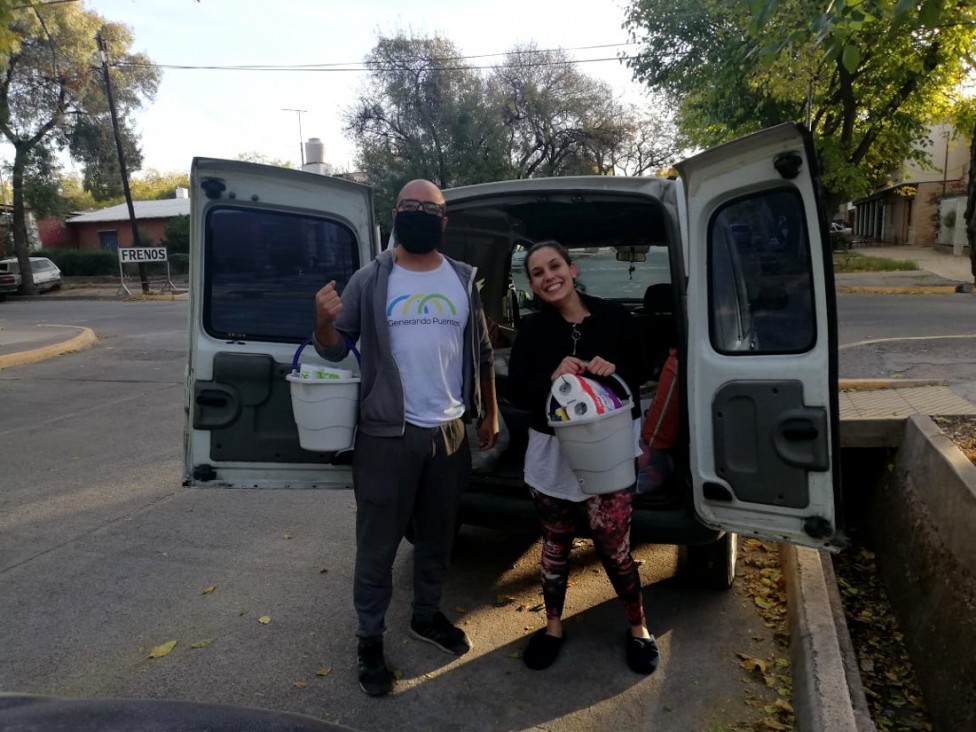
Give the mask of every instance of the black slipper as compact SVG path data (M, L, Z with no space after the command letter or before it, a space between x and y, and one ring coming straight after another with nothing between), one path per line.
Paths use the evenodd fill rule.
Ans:
M639 674L648 675L654 672L658 666L660 657L656 641L653 635L649 638L634 638L628 629L626 636L626 657L627 663L631 670Z
M530 640L523 654L523 660L526 666L534 670L542 670L548 668L555 661L566 638L565 631L562 637L557 637L546 634L546 629L542 628L531 636Z

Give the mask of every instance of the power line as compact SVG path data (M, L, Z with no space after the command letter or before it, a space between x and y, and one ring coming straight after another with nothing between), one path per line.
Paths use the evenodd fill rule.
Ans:
M155 64L126 62L118 62L113 64L118 67L153 67L162 69L179 70L253 71L280 72L316 72L325 73L348 72L367 72L395 68L384 64L365 64L355 67L342 67L274 66L224 66ZM579 64L615 61L626 61L636 57L624 55L611 57L558 61L522 62L518 65L525 67L545 67L568 66ZM432 71L489 70L497 67L489 65L434 66L422 68L423 70ZM407 66L402 68L413 70L422 70Z
M383 68L382 64L357 61L308 64L252 64L230 65L151 64L157 68L177 70L263 71L309 71L332 72L362 72ZM429 60L437 62L454 62L503 56L529 56L564 51L577 51L640 45L636 42L611 43L567 48L535 49L515 49L505 52L484 54L435 57ZM558 61L532 62L522 63L526 66L553 66L610 61L627 60L628 55L602 58ZM495 68L491 66L454 66L447 65L429 68L433 71L445 71L469 69L474 70ZM126 62L118 62L116 66L146 66L151 65Z

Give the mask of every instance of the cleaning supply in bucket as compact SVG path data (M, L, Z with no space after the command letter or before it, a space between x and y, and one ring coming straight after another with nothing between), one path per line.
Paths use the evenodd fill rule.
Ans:
M560 449L577 478L584 493L599 494L620 490L634 484L636 479L634 429L631 413L633 402L625 383L618 377L614 377L621 388L622 397L610 386L590 378L564 374L554 381L550 393L548 413L548 422L560 443Z
M303 349L311 342L307 339L299 347L293 358L292 372L285 376L290 385L292 406L301 447L307 450L321 452L334 452L351 448L354 443L355 429L358 417L360 377L351 370L315 364L299 364L299 358ZM355 348L351 348L359 361L359 355Z
M302 379L346 379L353 378L354 374L352 370L329 367L318 365L302 364L298 373Z
M557 410L562 408L568 421L594 415L604 414L622 407L622 403L611 388L595 380L581 376L568 374L558 377L553 383L551 394Z

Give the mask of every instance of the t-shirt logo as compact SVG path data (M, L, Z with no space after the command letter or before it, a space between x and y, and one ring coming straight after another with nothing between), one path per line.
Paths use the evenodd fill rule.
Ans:
M432 314L432 306L436 307L436 312L441 315L448 312L453 315L457 314L456 308L449 298L444 295L435 293L427 295L422 294L404 295L392 300L388 305L387 316L392 317L402 302L402 308L399 314L405 316L413 314Z

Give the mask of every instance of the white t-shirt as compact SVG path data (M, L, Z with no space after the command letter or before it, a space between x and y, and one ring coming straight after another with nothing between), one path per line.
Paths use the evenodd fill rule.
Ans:
M544 495L580 503L594 496L583 492L576 477L561 451L558 437L529 428L528 433L528 442L525 459L524 482ZM635 458L640 456L641 452L639 443L641 424L640 419L635 419L633 423Z
M462 385L463 377L463 338L469 315L469 304L466 289L450 264L443 259L440 266L431 271L413 271L394 264L389 280L386 312L393 356L397 363L403 387L406 422L421 427L434 427L462 416L464 409Z

